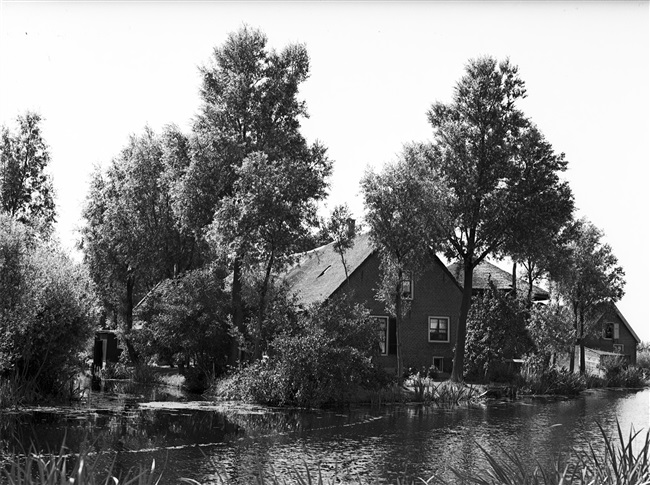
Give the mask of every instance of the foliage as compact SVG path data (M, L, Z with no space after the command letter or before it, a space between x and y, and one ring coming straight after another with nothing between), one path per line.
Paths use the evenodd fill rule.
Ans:
M646 378L650 379L650 344L647 343L643 343L638 346L637 355L636 366L644 371Z
M17 118L18 129L15 134L3 125L0 143L0 212L5 212L20 222L33 228L47 237L51 234L56 215L53 189L50 176L45 171L50 160L48 148L42 137L40 124L42 120L37 113L28 112Z
M646 433L645 438L638 432L631 431L626 439L623 434L619 424L617 437L610 437L599 424L605 447L604 456L597 452L591 444L588 452L573 451L573 459L578 464L566 465L566 459L558 455L554 470L544 470L538 465L532 467L515 451L502 450L505 458L497 457L481 447L490 467L485 472L466 474L453 470L457 477L465 483L471 483L481 485L559 485L563 484L586 485L640 485L650 482L650 432Z
M637 367L630 366L624 356L607 358L599 366L603 372L607 387L638 388L644 388L647 384L643 370Z
M373 360L378 351L378 331L376 322L370 319L366 310L345 300L336 300L311 308L299 316L298 325L294 332L278 336L271 344L268 357L246 367L216 384L212 393L222 399L239 399L277 405L289 404L307 407L314 407L330 404L349 402L355 392L362 388L375 389L381 382L382 375Z
M548 368L554 356L568 353L573 344L575 337L571 312L567 307L555 299L547 304L533 305L530 309L527 325L529 336L534 345L534 349L527 357L528 365L534 365L539 371Z
M585 376L570 372L565 369L550 368L540 372L532 367L524 370L521 374L519 385L523 392L535 395L555 395L572 396L577 395L587 388L587 384Z
M80 361L80 353L85 349L95 323L97 307L90 278L83 267L74 263L56 245L30 240L27 229L20 223L0 213L0 271L3 296L0 305L0 375L6 378L13 376L21 386L29 382L37 394L44 395L59 394L65 391L68 379L75 373Z
M137 310L137 315L143 326L134 332L134 344L143 357L166 363L174 363L185 365L192 363L203 373L223 372L230 343L228 317L228 302L224 287L225 272L215 264L185 273L175 278L164 280L151 291Z
M156 472L155 460L153 460L150 468L131 469L124 473L115 473L113 464L106 471L98 458L84 451L75 456L69 455L63 444L59 452L42 455L32 450L22 455L12 454L5 458L4 466L0 470L0 483L11 485L57 485L67 483L75 483L81 485L106 484L111 483L129 485L151 485L158 484L162 477L162 473Z
M482 296L476 298L473 303L468 318L466 348L465 375L470 378L484 380L495 380L502 364L505 360L520 357L529 352L533 345L526 328L526 322L528 315L527 301L510 294L501 293L490 281L489 287Z
M603 233L584 218L574 222L567 230L565 257L562 262L563 270L558 276L558 287L562 296L569 304L574 316L574 329L580 349L580 373L585 374L584 338L595 330L595 325L605 309L623 296L624 273L609 245L602 242ZM571 371L575 360L571 357Z
M322 224L322 235L325 240L333 242L333 249L339 254L344 270L347 282L349 280L349 274L345 256L345 252L353 247L354 243L354 239L357 231L356 225L351 212L347 204L343 204L335 206L327 220Z
M517 103L526 96L525 86L518 73L518 69L507 61L499 63L493 58L486 57L469 61L466 72L456 86L452 102L448 104L435 103L427 114L433 129L433 162L452 192L448 209L452 227L446 235L445 251L449 259L457 259L463 262L463 297L461 305L452 376L455 381L462 380L467 322L473 286L473 269L490 254L507 254L534 222L529 219L542 207L550 214L557 214L547 228L550 233L558 229L554 224L571 214L571 194L566 183L560 181L558 174L567 168L563 157L554 155L550 147L517 107Z
M203 80L201 91L202 105L193 128L193 136L190 140L190 163L175 190L175 208L182 227L201 235L210 224L213 247L219 256L227 256L233 275L231 294L233 324L237 332L244 333L244 305L241 297L243 272L252 265L262 265L267 273L259 297L257 326L253 352L258 358L263 344L257 340L263 320L266 302L265 288L271 283L272 275L303 238L315 215L313 203L324 196L325 179L331 170L331 164L325 156L325 150L318 142L309 146L300 132L300 119L307 116L305 102L298 99L298 88L309 76L309 57L304 45L292 44L279 51L268 49L266 37L261 31L244 26L236 32L230 33L224 43L215 49L210 64L200 69ZM237 360L239 350L234 344L229 358L232 364Z
M401 156L395 163L385 164L380 173L368 170L361 179L361 187L367 212L366 217L372 242L379 251L381 259L382 280L377 297L386 304L387 311L396 318L397 358L398 376L402 375L401 324L406 309L403 298L403 282L407 279L415 280L425 266L431 262L438 239L444 230L446 221L444 209L447 192L437 173L431 169L431 151L424 145L411 145L405 147Z
M262 152L256 152L247 157L235 171L237 178L233 186L233 194L224 198L218 205L214 220L210 227L208 239L216 249L217 253L226 255L231 262L238 258L245 268L263 267L264 273L259 285L257 306L258 310L257 327L254 337L253 357L260 358L263 344L257 337L261 334L267 302L267 295L274 275L284 268L292 255L301 248L300 241L309 234L309 229L317 224L316 202L324 197L327 185L325 179L331 171L331 164L325 156L323 149L316 147L304 153L300 159L286 158L272 160Z
M168 146L164 143L176 143L176 139L167 133L165 137L158 137L149 128L140 136L131 136L127 145L103 174L98 168L92 176L91 185L82 214L86 222L82 230L81 248L84 253L84 260L97 286L105 307L109 313L121 316L125 341L131 359L137 362L137 356L131 343L133 312L137 299L142 297L161 279L173 277L175 273L191 268L196 256L194 238L180 232L175 223L170 192L170 175L166 171L173 163L174 146Z

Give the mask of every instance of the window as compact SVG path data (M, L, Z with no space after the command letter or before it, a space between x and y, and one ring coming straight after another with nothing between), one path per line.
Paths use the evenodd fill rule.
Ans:
M449 317L429 317L429 342L449 342Z
M380 355L388 355L388 317L382 316L371 316L378 324L379 328Z
M439 372L443 372L443 358L441 357L435 357L434 355L433 360L433 365L438 371Z
M409 300L413 300L413 281L411 272L404 273L403 278L401 283L402 299Z
M609 322L611 323L606 323L606 324L603 337L606 339L618 339L619 337L619 324L617 323L613 323Z
M613 344L613 350L615 353L622 354L624 353L624 345L622 344Z

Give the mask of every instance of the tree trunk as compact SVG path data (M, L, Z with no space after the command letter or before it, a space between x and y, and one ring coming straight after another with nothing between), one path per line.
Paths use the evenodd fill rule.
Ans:
M462 382L464 379L463 373L467 323L467 318L471 304L473 285L473 267L472 263L473 255L469 253L464 259L463 263L464 269L464 274L463 293L460 311L458 327L456 337L456 341L451 378L451 382Z
M511 284L513 296L516 297L517 295L517 275L516 277L517 271L517 262L513 260L512 273L511 277L512 279Z
M233 266L233 277L231 294L232 316L232 321L235 328L242 335L244 331L244 316L242 298L242 268L241 257L237 256L234 261ZM227 363L231 366L236 366L240 359L240 346L237 338L232 338L229 358Z
M586 372L585 352L584 339L584 316L581 311L580 318L580 336L579 340L580 350L580 374L585 376Z
M401 312L402 314L401 305L402 307L401 288L402 271L400 267L398 271L398 278L395 304L396 318L396 349L397 371L398 384L401 386L403 379L403 373L402 362L400 333L402 317Z
M125 318L125 327L124 338L130 360L134 364L138 364L140 360L138 353L132 344L131 339L131 333L133 326L133 311L134 303L133 296L135 281L135 276L134 278L131 268L128 269L126 283L126 295Z
M260 293L257 327L254 339L254 349L253 358L256 360L261 359L261 342L262 330L265 313L266 299L274 258L274 254L272 251L266 269L265 276Z
M574 310L574 326L575 338L570 350L570 355L569 372L574 374L575 368L575 348L579 341L578 334L578 319L576 310Z

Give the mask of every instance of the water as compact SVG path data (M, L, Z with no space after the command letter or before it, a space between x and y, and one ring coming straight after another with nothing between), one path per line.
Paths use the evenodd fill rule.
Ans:
M532 468L536 462L548 468L559 453L567 453L572 449L587 450L591 443L600 452L603 448L599 422L609 435L615 432L618 421L626 434L631 427L647 430L650 426L650 389L634 392L603 390L592 391L576 399L524 399L513 402L494 402L479 406L442 409L418 405L382 407L375 409L361 407L343 411L307 411L193 401L178 391L152 389L114 384L99 392L92 393L83 405L32 410L28 413L0 415L0 447L27 448L31 442L39 451L58 450L63 440L73 452L83 444L99 453L99 457L118 471L141 465L149 467L155 458L157 469L164 468L163 483L176 483L180 477L192 478L204 483L220 483L220 476L241 482L262 470L282 475L296 469L304 475L306 465L313 473L319 466L326 477L336 470L342 479L380 479L394 483L398 477L428 478L434 475L446 479L452 479L451 467L464 471L477 471L487 466L481 448L497 456L514 449Z

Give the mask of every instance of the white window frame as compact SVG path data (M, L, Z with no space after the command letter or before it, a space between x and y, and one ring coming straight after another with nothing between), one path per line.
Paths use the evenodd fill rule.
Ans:
M619 344L615 343L614 345L613 343L613 349L614 353L623 354L624 354L624 344Z
M400 286L402 300L413 300L414 294L414 288L413 275L411 271L407 272L404 272ZM408 283L410 291L407 295L405 295L404 288L405 283Z
M389 345L389 317L381 315L372 315L369 317L377 321L381 321L385 322L385 326L383 330L384 338L384 348L385 349L381 350L381 335L382 333L381 329L379 330L380 338L380 355L388 355Z
M450 318L447 316L429 316L427 321L428 323L427 328L427 332L428 342L433 343L450 343ZM447 324L447 340L431 340L431 320L446 320Z
M432 365L437 368L438 372L442 373L443 371L444 361L443 357L439 356L433 356L432 361ZM440 362L440 366L438 367L436 364L436 360L438 360L438 358Z

